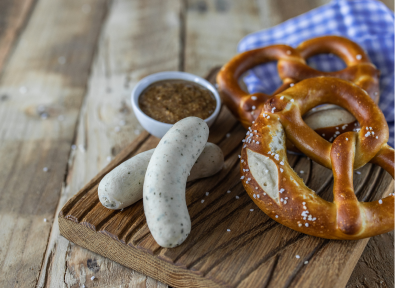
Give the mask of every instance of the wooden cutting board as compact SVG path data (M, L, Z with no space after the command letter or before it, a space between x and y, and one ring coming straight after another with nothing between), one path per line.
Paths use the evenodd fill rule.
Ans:
M73 242L108 258L175 287L344 287L369 239L354 241L337 241L318 238L296 232L274 221L259 210L245 192L240 180L238 155L241 149L241 141L245 136L246 131L230 113L226 107L222 107L221 112L216 122L210 129L209 141L220 146L225 156L225 168L214 176L187 184L186 199L192 222L192 232L181 246L170 249L161 248L153 239L146 224L142 200L120 211L109 210L102 206L98 199L97 190L100 180L117 165L137 154L155 147L160 140L145 132L115 157L113 161L72 198L68 201L59 213L59 226L62 235ZM354 187L360 201L370 201L378 199L393 191L394 183L389 174L379 167L368 164L360 170L361 174L354 173ZM331 171L313 162L307 157L295 155L288 155L290 164L310 188L326 200L332 201L333 180ZM217 71L212 71L207 78L213 83Z

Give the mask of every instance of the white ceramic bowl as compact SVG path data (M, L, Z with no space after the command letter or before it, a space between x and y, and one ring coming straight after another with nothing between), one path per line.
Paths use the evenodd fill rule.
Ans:
M173 125L173 124L164 123L156 120L150 117L144 113L140 108L138 103L138 99L141 93L151 84L158 81L173 79L184 80L194 82L206 88L211 91L215 98L216 102L216 107L214 112L209 117L204 120L209 127L213 124L218 115L220 111L221 105L221 100L219 95L217 91L211 83L204 79L195 75L188 73L184 72L172 71L168 71L164 72L161 72L150 75L140 80L134 88L131 95L131 102L133 110L138 120L143 127L145 129L151 134L161 139L166 133Z

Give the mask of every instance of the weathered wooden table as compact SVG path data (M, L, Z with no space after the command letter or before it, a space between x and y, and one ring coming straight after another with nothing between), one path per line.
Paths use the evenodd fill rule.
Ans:
M88 287L167 287L165 285L73 244L59 235L57 214L66 201L94 176L124 147L138 136L143 130L133 115L129 103L129 95L136 82L146 75L165 70L182 70L203 76L213 67L225 63L235 54L238 41L248 33L272 26L330 1L327 0L260 0L254 1L206 0L113 0L1 0L0 5L0 156L2 166L0 177L0 287L80 287L84 284ZM371 238L346 287L393 287L394 252L394 234L393 232ZM385 0L386 4L393 10L393 1Z

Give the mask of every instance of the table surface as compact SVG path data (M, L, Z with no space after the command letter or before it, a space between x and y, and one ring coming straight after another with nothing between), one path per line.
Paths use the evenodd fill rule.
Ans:
M204 76L212 67L226 63L235 53L238 41L246 34L275 25L330 1L327 0L251 0L247 1L215 0L112 0L1 0L0 5L0 155L2 166L0 178L0 287L80 287L84 284L88 287L168 287L163 284L71 243L59 235L57 214L68 199L93 177L120 151L143 131L132 112L129 102L130 89L142 78L152 73L167 70L180 70ZM371 238L346 287L393 287L394 283L394 234L392 232ZM385 4L393 10L394 1L386 0Z

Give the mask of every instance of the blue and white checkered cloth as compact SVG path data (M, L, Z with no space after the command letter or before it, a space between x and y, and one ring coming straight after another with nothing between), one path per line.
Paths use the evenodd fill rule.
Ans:
M365 49L371 60L381 72L380 81L380 90L381 94L379 105L385 116L390 128L390 135L389 144L394 147L394 13L381 2L373 0L356 0L352 1L340 0L335 0L330 3L310 11L274 27L250 34L241 40L238 46L238 51L242 52L274 44L287 44L293 47L308 39L324 35L340 35L351 39ZM268 63L253 68L244 80L250 93L261 92L272 94L281 83L275 63ZM308 59L307 63L318 70L330 72L345 68L344 62L333 55L318 55Z

